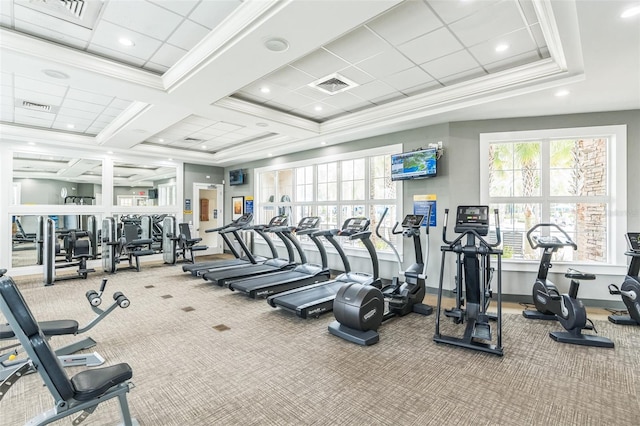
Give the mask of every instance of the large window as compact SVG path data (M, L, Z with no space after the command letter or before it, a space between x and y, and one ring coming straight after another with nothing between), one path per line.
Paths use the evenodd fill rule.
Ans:
M499 210L505 259L518 260L539 260L540 253L533 251L526 240L526 232L538 223L550 223L558 225L577 243L578 249L566 248L557 252L555 260L606 265L623 263L621 237L626 230L626 217L619 213L626 210L626 130L626 126L609 126L605 127L481 134L481 147L482 201ZM543 233L554 228L540 228Z
M256 209L258 223L265 223L276 214L290 214L290 223L295 224L304 216L316 215L321 217L321 229L333 229L340 228L346 219L356 216L367 216L371 221L372 240L378 251L390 251L389 247L375 236L375 231L379 218L385 207L389 207L389 215L380 230L397 245L396 237L389 232L397 220L395 207L401 203L397 196L397 183L391 181L390 155L402 151L401 145L361 151L331 158L316 158L307 162L256 169L257 198ZM343 240L343 247L363 248L359 241Z

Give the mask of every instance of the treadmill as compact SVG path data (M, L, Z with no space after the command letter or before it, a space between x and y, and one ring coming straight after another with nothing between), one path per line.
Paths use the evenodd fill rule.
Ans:
M333 302L340 288L345 284L355 282L364 285L372 285L378 288L382 288L382 283L378 276L379 270L378 258L374 247L370 239L371 233L368 229L370 223L369 219L362 217L354 217L346 220L340 230L335 229L320 231L313 235L322 236L326 238L337 251L343 263L345 272L332 280L275 294L267 298L267 302L273 307L278 307L294 313L301 318L318 317L322 314L333 309ZM344 236L352 240L360 240L368 251L372 262L373 273L352 272L346 255L334 236Z
M231 281L227 284L231 290L240 291L254 298L261 298L288 290L326 281L330 278L330 271L327 265L327 255L324 247L316 235L320 221L320 217L304 217L295 229L296 235L309 235L320 252L322 265L308 263L304 252L297 239L292 234L288 235L298 251L302 263L290 270L275 272L253 277Z
M250 263L250 258L242 257L241 255L234 246L228 235L229 233L233 233L236 239L240 240L241 238L237 232L239 230L243 229L249 225L253 219L253 214L249 213L243 215L239 218L221 227L204 230L207 233L214 232L218 232L223 239L229 249L235 257L234 259L223 259L212 261L189 264L182 265L183 272L191 272L193 276L197 274L193 272L206 267L213 268L237 264L245 264L248 260ZM257 262L258 260L254 258Z
M201 274L204 279L220 286L227 286L231 280L254 276L291 269L296 266L295 257L292 242L298 245L297 241L292 241L291 232L296 228L287 226L288 216L280 215L271 220L270 225L260 229L262 235L274 254L273 258L267 260L259 264L249 265L228 269L218 269ZM266 233L273 233L279 237L282 241L287 249L288 259L279 258L275 246L270 238Z

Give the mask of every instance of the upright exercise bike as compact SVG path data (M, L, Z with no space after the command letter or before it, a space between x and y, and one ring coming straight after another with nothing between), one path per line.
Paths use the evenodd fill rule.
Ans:
M434 341L503 356L502 338L501 295L502 287L501 274L501 262L502 250L497 248L501 243L499 218L497 209L495 212L496 241L492 244L483 238L489 234L489 206L458 206L456 216L456 225L454 231L460 235L452 241L447 240L447 228L449 209L446 209L443 230L443 240L447 245L441 246L442 255L437 304L436 323ZM456 307L444 310L444 315L453 319L455 324L467 323L462 337L458 337L443 335L440 330L440 322L445 264L446 253L456 253ZM495 272L497 275L497 315L487 312L493 293L491 289L491 282ZM489 320L497 320L497 340L493 341ZM490 265L493 256L497 262L497 270Z
M557 331L548 333L552 339L559 342L587 346L613 348L615 344L609 339L598 336L582 334L582 330L595 330L592 322L588 320L584 304L577 297L581 280L595 280L596 275L582 272L571 268L565 273L565 277L571 279L570 288L568 294L560 294L556 286L546 278L551 265L551 255L562 247L572 247L577 251L577 245L562 228L552 223L541 223L531 228L527 233L527 238L532 249L543 248L543 253L537 278L534 284L533 295L535 305L539 313L546 315L553 315L566 331ZM558 231L561 237L554 235L535 235L538 229L548 229L546 233L552 234L548 231ZM526 318L535 319L535 312L524 310L523 314ZM540 315L539 319L550 319Z
M614 324L627 325L640 325L640 279L639 275L640 271L640 233L627 233L626 236L629 249L625 254L631 258L626 277L620 288L613 283L608 286L610 294L615 295L620 295L627 309L628 315L611 315L607 318Z

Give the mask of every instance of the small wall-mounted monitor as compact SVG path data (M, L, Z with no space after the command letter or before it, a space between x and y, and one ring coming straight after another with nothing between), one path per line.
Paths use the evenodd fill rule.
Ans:
M152 188L148 190L148 199L157 199L158 197L158 189L154 188Z
M426 178L436 176L437 166L437 152L435 148L420 150L392 155L391 158L391 175L392 181L403 180Z
M229 185L241 185L245 184L245 174L242 169L236 169L238 170L233 170L229 171Z

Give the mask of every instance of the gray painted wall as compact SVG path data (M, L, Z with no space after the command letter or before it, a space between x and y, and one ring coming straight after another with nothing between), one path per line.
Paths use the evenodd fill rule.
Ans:
M184 164L184 198L194 202L193 191L193 184L196 183L222 184L225 179L226 174L224 169L220 167L208 166L189 164ZM185 222L190 223L193 219L193 214L185 214L183 218ZM230 218L230 208L225 210L224 222L228 222L228 218ZM225 204L229 205L230 201L228 203L225 197ZM194 207L192 203L192 210Z

